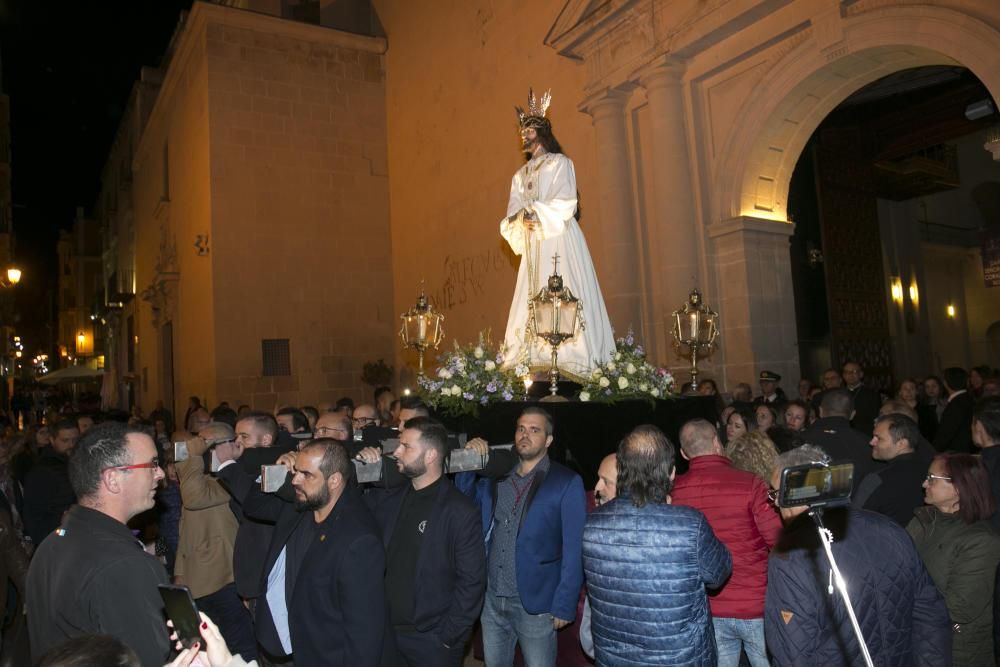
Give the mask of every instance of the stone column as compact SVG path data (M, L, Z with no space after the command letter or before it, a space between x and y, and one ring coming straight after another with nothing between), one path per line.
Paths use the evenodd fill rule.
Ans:
M794 224L744 216L713 224L707 230L712 242L712 259L717 275L720 322L720 348L715 357L720 378L729 389L739 382L747 382L756 388L756 379L761 370L771 370L783 376L786 390L793 388L800 377L794 298L791 273L789 240L794 231Z
M625 106L630 95L628 91L617 89L605 89L585 100L579 109L592 117L596 144L596 166L598 178L598 198L601 216L600 253L602 271L599 275L600 285L616 336L624 336L630 327L641 335L643 322L641 304L641 266L634 213L633 189L628 152L628 139L625 118ZM583 228L590 236L586 218L587 202L583 201Z
M691 171L693 167L689 154L684 120L686 115L682 85L683 67L665 58L639 74L639 82L645 90L649 109L651 144L648 149L651 155L652 173L643 186L652 189L653 196L646 226L652 280L648 286L651 320L656 323L655 336L650 342L658 358L677 362L663 324L667 316L686 301L690 290L698 284L710 304L715 299L708 286L700 284L698 239L701 229L697 216Z

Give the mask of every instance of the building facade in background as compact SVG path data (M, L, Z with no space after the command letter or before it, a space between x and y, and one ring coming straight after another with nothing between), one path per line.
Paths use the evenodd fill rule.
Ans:
M633 328L654 362L683 369L669 338L667 318L696 286L722 317L721 345L703 371L724 387L753 379L765 367L788 378L855 358L886 386L893 377L932 372L950 364L1000 363L990 343L1000 292L976 286L978 256L969 241L988 222L981 209L963 203L979 182L1000 182L1000 165L968 139L964 186L920 199L923 209L867 189L864 169L838 180L836 142L816 135L831 112L868 85L916 68L967 68L995 100L1000 96L1000 10L992 0L958 0L931 4L906 0L679 0L472 0L456 3L237 0L194 6L175 37L151 111L134 146L131 189L136 297L132 306L133 365L116 356L120 377L132 376L139 402L147 411L158 398L182 411L187 396L265 408L366 395L360 366L383 357L408 370L413 361L394 337L398 322L423 285L445 316L449 338L469 343L482 331L503 332L518 264L498 235L512 173L521 163L513 104L523 104L529 87L551 90L553 131L576 166L582 219L613 326L620 335ZM801 158L823 153L816 185L823 235L819 247L797 247L790 206L792 178ZM823 282L827 331L819 342L804 335L799 267L806 264ZM914 162L914 155L899 151L881 156L893 167ZM897 279L908 288L897 302L891 289ZM400 370L399 384L412 386L413 371Z

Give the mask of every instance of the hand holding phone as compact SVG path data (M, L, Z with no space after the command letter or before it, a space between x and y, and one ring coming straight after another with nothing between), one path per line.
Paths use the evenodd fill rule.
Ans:
M159 584L158 588L165 607L167 616L172 622L180 643L187 649L202 638L199 628L201 621L197 608L189 589L185 586Z

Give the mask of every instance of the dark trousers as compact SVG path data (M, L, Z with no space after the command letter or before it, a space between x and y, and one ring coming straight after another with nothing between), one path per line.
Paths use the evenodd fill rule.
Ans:
M431 632L423 633L414 630L402 631L398 630L394 633L397 652L397 667L462 667L465 650L465 636L450 648L445 647L436 634Z
M196 603L199 610L209 616L218 627L232 654L238 654L247 662L257 659L256 643L253 631L252 620L249 612L236 592L235 584L231 583L214 593L197 599Z

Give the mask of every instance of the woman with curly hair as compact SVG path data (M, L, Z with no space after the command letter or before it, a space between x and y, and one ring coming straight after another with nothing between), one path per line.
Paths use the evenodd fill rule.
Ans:
M727 444L725 452L735 467L753 473L769 483L778 451L775 445L765 432L758 431L751 431L738 436Z

